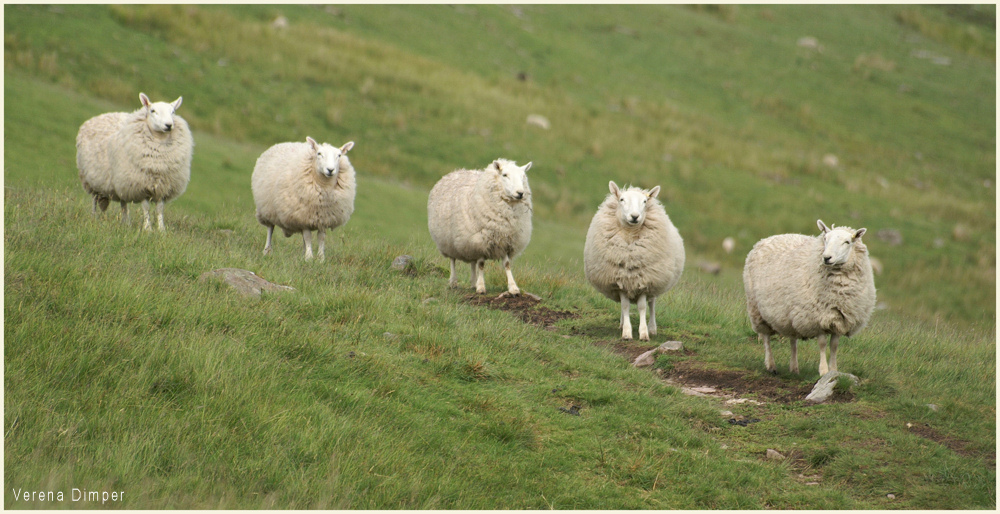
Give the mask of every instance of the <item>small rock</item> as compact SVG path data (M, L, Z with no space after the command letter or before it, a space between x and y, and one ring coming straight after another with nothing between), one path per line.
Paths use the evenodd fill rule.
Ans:
M712 274L719 274L721 270L721 266L719 263L701 260L696 265L704 272Z
M815 403L821 403L827 400L832 396L839 377L845 376L850 378L855 386L859 383L859 378L851 374L834 371L830 371L821 377L805 400Z
M669 351L679 351L683 350L683 343L679 341L668 341L661 344L656 350L659 353L665 353Z
M893 500L897 498L896 497L894 494L890 493L886 495L887 499Z
M938 412L939 411L939 407L937 405L933 404L929 404L925 405L932 411L934 412Z
M810 36L805 36L798 39L797 46L818 51L822 51L822 45L820 45L817 38Z
M874 257L868 257L873 271L877 275L881 275L883 271L883 264L878 258Z
M837 168L839 165L839 160L837 156L833 154L825 154L822 159L823 163L828 167L833 168Z
M746 398L741 398L737 399L730 399L725 402L727 405L731 405L746 404L748 403L752 405L764 405L764 403L754 400Z
M971 230L968 226L962 223L958 223L953 227L952 234L954 240L962 242L969 240L971 234Z
M289 23L288 19L284 16L278 16L271 24L273 28L278 29L283 29L288 27Z
M819 485L819 482L818 482L812 481L814 482L808 482L804 484L807 486L814 486Z
M877 232L877 237L884 242L885 242L890 246L897 246L903 244L903 237L900 231L895 229L882 229Z
M720 449L722 449L724 450L729 448L729 446L725 444L720 444Z
M784 460L785 456L775 450L771 449L766 449L766 457L771 460Z
M646 352L637 357L633 362L633 366L638 368L652 366L655 362L655 356L658 352L657 353L657 349L653 349Z
M720 411L721 416L723 417L727 417L731 418L734 417L734 413L730 411L726 410L722 410L724 411Z
M414 268L413 261L413 257L409 255L400 255L395 258L392 263L391 267L396 270L405 271L410 271Z
M286 291L294 291L294 287L274 284L258 276L251 271L234 268L222 268L203 273L198 279L203 282L212 279L218 279L228 284L241 294L248 296L260 296L263 291L273 292Z
M731 237L726 237L722 242L722 247L727 254L731 254L735 247L735 240Z
M699 386L697 387L692 387L691 389L696 392L705 394L709 394L717 392L716 388L708 386Z
M527 117L526 123L530 125L536 126L542 129L546 130L550 129L550 124L549 120L545 117L541 115L536 114L532 114Z

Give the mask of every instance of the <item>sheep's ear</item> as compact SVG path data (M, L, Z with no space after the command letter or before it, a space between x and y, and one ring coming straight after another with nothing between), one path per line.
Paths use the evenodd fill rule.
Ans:
M817 225L823 234L826 234L830 229L821 221L823 220L817 220Z
M532 162L528 162L522 169L523 172L527 172L531 167L532 166Z
M500 173L501 171L501 165L499 161L500 160L494 160L490 165L495 172Z
M312 138L308 136L307 135L306 141L311 147L313 151L317 150L318 146L317 142Z
M613 181L609 181L609 191L617 197L620 197L620 192L619 188L615 182Z
M853 239L855 241L861 239L862 236L866 233L867 229L865 228L861 228L855 232Z
M647 193L647 197L651 199L656 198L658 194L660 191L660 186L656 186Z
M340 149L343 154L346 154L349 150L353 149L354 144L353 140L349 142L344 144Z
M171 105L172 105L174 111L176 111L181 106L182 102L182 97L178 97L178 99L174 101Z
M146 94L141 92L139 96L141 102L143 106L148 108L151 104L151 102L147 95Z

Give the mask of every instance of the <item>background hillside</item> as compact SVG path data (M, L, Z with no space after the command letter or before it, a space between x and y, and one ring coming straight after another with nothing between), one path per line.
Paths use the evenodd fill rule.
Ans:
M128 508L313 508L995 508L995 86L995 6L872 6L74 6L4 7L4 191L5 481L8 488L126 490ZM687 356L657 362L664 374L693 364L763 381L763 354L745 318L741 282L742 260L757 239L781 232L815 233L815 221L869 228L865 243L885 268L876 278L880 307L866 331L841 345L840 367L867 380L846 402L814 407L775 401L736 412L761 422L743 427L726 423L715 400L689 397L615 354L617 308L585 284L580 256L587 225L610 181L661 187L667 210L685 239L689 263L681 285L658 303L661 333L654 341L684 340ZM535 238L513 267L519 285L570 316L546 331L500 311L469 305L463 291L448 291L446 264L426 233L426 193L440 176L457 167L481 167L498 157L532 162ZM185 97L180 111L196 134L189 191L166 208L168 234L144 234L116 223L117 206L95 220L76 176L74 139L80 123L101 112L135 110L141 90L157 101ZM261 257L265 230L254 221L249 179L256 157L269 145L308 136L339 145L352 139L359 194L354 218L329 239L326 264L301 262L301 238L277 240L275 255ZM219 267L243 267L298 291L249 301L197 277ZM802 377L787 374L787 343L778 345L780 383L795 388L817 380L815 344L801 344ZM417 259L412 277L388 269L393 256L406 253ZM496 265L487 265L487 288L498 294L504 282ZM776 447L793 458L779 464L764 459L763 450ZM54 506L17 500L6 491L5 507ZM525 123L532 113L549 119L549 130ZM700 271L699 261L720 263L717 276ZM584 407L577 418L558 410L572 405ZM727 235L737 243L731 255L720 246Z

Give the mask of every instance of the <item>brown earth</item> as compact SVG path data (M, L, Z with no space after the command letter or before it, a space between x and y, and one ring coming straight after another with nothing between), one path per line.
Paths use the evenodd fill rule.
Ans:
M509 312L522 321L542 328L551 329L555 323L564 319L577 318L578 314L568 311L559 311L540 305L541 301L532 295L508 296L495 296L472 294L467 296L463 299L471 305L488 307Z

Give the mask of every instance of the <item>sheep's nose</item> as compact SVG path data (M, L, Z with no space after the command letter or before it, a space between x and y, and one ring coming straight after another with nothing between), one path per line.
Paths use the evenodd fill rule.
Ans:
M630 217L632 222L634 223L638 221L639 216L637 215L631 215Z
M328 175L332 176L336 171L336 169L332 168L328 168L326 169L327 175Z
M166 125L165 123L165 131L169 131L168 132L172 130L172 125L171 123L167 123Z
M823 259L825 264L830 264L832 260L832 257L828 256L824 256Z
M524 193L520 191L516 192L516 198L518 199L522 199L524 195Z

